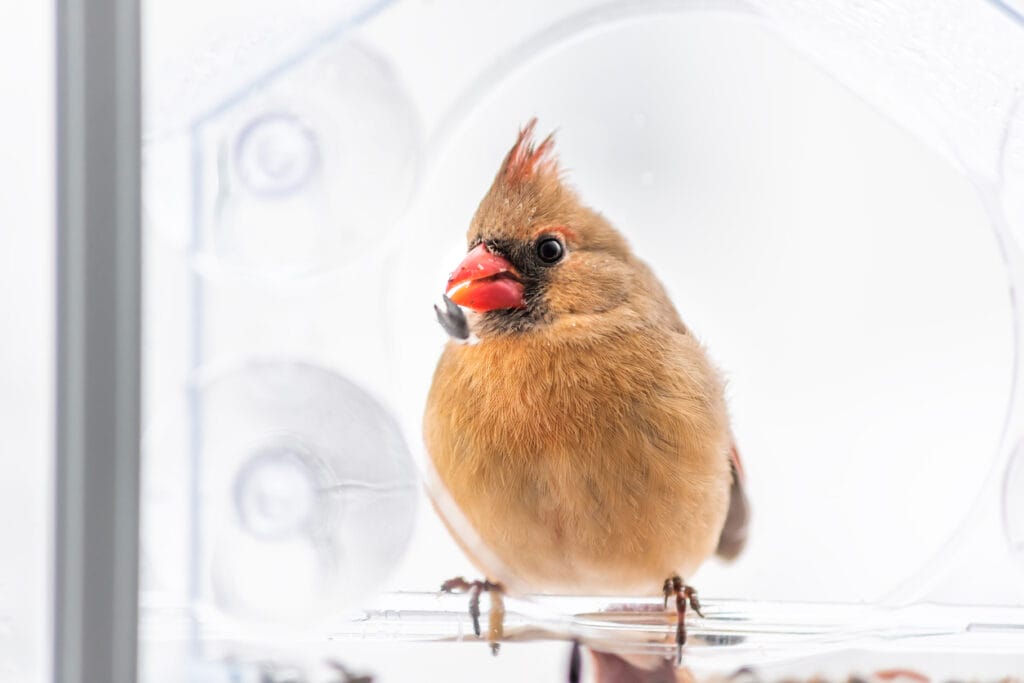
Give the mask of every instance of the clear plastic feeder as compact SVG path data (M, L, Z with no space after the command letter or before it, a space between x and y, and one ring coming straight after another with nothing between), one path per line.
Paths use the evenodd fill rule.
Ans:
M419 432L424 400L445 336L432 315L448 273L465 253L464 229L519 127L535 114L543 130L557 129L556 153L584 201L609 217L664 282L684 320L701 337L729 380L729 402L749 478L753 513L750 546L732 566L712 560L693 578L709 608L686 655L695 667L726 672L753 660L780 663L845 648L942 647L1009 658L1024 638L1024 416L1019 406L1020 290L1024 276L1024 23L1016 6L982 0L882 2L570 1L487 8L401 2L353 6L308 2L297 16L268 6L259 22L207 16L193 39L212 52L202 79L180 78L194 57L167 49L153 57L152 134L146 151L147 263L147 401L154 415L145 457L152 495L145 498L144 576L186 615L198 653L211 636L211 613L229 616L239 630L317 616L337 641L464 638L463 598L432 595L446 577L475 573L429 505L415 508L420 474L445 522L475 554L487 554L432 476ZM509 639L580 637L609 650L669 652L671 623L612 609L623 601L519 595L509 602ZM291 50L269 49L286 34Z

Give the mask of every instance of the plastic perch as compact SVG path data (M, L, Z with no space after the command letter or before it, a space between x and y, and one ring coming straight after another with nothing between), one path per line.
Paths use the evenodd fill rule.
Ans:
M754 654L763 662L869 646L875 649L918 651L937 648L968 653L975 651L1024 651L1024 607L980 607L928 603L894 607L839 603L805 603L707 599L701 599L706 618L691 618L688 625L687 659L737 661ZM599 649L625 653L674 653L675 612L663 609L662 598L630 598L538 596L529 599L505 598L505 642L577 639ZM387 640L482 641L474 635L464 595L401 592L380 596L375 607L350 618L329 623L329 637L334 640L382 639Z

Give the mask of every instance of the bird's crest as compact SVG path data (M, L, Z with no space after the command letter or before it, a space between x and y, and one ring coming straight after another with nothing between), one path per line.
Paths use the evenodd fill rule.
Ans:
M558 161L552 154L554 143L553 133L547 136L539 145L535 145L533 134L537 121L535 116L520 130L517 141L506 157L500 176L508 183L515 184L529 179L534 176L548 173L557 174Z

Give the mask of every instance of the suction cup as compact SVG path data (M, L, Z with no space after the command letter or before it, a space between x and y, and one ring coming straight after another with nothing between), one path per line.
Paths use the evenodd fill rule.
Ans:
M146 440L146 495L150 497L144 541L155 567L165 569L165 576L154 578L163 589L178 590L233 617L274 621L333 614L365 600L381 586L408 544L415 513L417 480L411 458L393 419L371 396L342 377L326 369L300 363L261 361L199 379L184 406L161 422Z
M207 275L231 275L277 282L352 265L364 266L385 255L386 245L415 188L420 162L420 138L416 113L404 89L387 63L363 46L343 41L309 62L283 68L244 91L244 97L225 96L225 101L196 120L186 133L151 142L145 150L147 215L167 241L192 251L197 267ZM184 193L192 202L177 202Z

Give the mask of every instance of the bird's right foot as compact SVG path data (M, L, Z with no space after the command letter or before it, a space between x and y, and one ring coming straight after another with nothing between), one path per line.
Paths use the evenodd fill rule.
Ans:
M677 649L676 656L677 666L682 660L682 648L686 641L686 634L685 619L687 604L700 616L703 617L696 590L690 586L686 585L680 576L676 575L665 580L663 587L664 601L664 607L668 609L668 601L670 597L675 596L676 610L677 614L676 645Z
M480 596L482 592L488 592L491 597L491 606L488 639L491 644L492 650L497 655L499 642L503 634L504 604L502 598L504 587L499 583L486 580L467 581L462 577L457 577L444 582L441 587L441 591L447 593L469 593L469 613L472 621L474 632L477 637L481 637L480 619Z

